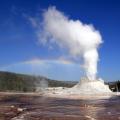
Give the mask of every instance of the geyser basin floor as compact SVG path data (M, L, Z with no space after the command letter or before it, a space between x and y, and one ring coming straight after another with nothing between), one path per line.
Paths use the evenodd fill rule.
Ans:
M119 120L120 118L120 105L119 107L120 102L120 98L119 96L115 97L112 96L108 99L97 99L99 100L93 99L92 100L86 99L64 99L58 98L44 97L39 94L29 93L16 93L0 93L0 120Z

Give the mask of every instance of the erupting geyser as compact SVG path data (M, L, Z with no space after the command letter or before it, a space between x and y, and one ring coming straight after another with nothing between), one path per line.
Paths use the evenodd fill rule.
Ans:
M68 52L71 56L76 57L82 58L84 62L83 63L83 67L87 78L84 80L85 84L83 82L78 84L77 87L75 85L74 90L76 87L76 89L80 88L84 89L84 86L88 87L86 88L85 89L94 90L91 88L95 88L94 84L95 85L98 87L103 87L97 89L101 89L106 92L110 91L111 90L107 89L103 82L96 80L97 69L97 63L99 58L98 54L98 50L97 52L99 46L102 42L102 38L98 30L96 30L90 23L90 25L82 23L80 20L72 20L70 19L61 12L55 9L57 8L53 7L49 7L48 10L44 11L43 16L42 28L41 26L40 29L40 35L39 33L40 42L44 43L45 45L46 43L50 44L54 43L57 44L60 48L67 49ZM96 88L95 91L97 90Z
M67 48L68 51L71 56L76 57L81 57L84 59L84 63L83 67L86 73L86 75L89 79L90 80L95 80L96 78L97 68L98 54L97 50L98 46L102 43L101 35L100 35L99 31L95 30L95 28L91 25L84 24L80 21L79 20L73 21L75 20L70 20L62 13L57 10L56 9L55 7L51 7L46 11L44 12L43 17L44 19L42 24L43 26L41 37L40 37L43 43L48 42L59 44L58 45L63 48Z

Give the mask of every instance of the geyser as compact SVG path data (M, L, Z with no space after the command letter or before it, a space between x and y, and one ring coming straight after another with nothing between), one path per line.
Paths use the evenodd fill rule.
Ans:
M41 32L39 35L40 39L40 43L41 41L44 43L54 43L58 45L59 47L67 49L70 55L74 57L80 57L84 60L84 64L83 67L85 71L86 75L89 80L95 80L96 78L97 71L98 53L97 49L102 42L101 36L99 32L100 31L94 30L96 29L92 26L94 25L83 24L80 20L72 20L70 19L61 12L55 9L57 8L53 7L49 7L48 10L44 11L43 16L42 30L39 31Z
M97 63L99 58L98 53L98 48L99 46L102 42L102 38L99 31L94 28L93 25L89 24L90 25L82 23L80 20L74 20L70 19L61 12L59 11L54 7L49 7L48 9L43 12L43 20L42 24L38 27L38 31L37 32L39 36L39 40L44 44L53 44L57 45L61 48L65 50L67 49L68 53L74 58L76 57L84 59L83 60L83 66L86 76L86 78L85 79L80 81L77 85L72 88L61 91L61 90L57 92L64 94L63 93L67 94L70 93L74 94L81 93L97 93L110 92L108 86L104 85L104 81L97 80L96 76L97 74Z

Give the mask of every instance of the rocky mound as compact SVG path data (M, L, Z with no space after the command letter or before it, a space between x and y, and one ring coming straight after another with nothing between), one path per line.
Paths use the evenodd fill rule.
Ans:
M80 93L87 94L102 93L111 93L111 91L108 86L109 85L105 85L103 80L90 80L86 78L82 78L79 83L74 86L75 87L72 87L70 91L72 91L72 93Z
M62 90L59 90L55 91L55 93L63 95L64 94L69 95L74 94L79 95L83 94L81 95L85 95L90 94L88 95L93 94L91 95L98 94L110 94L113 92L109 89L108 85L105 85L103 80L98 79L100 80L90 80L86 78L82 78L78 84L77 84L71 88L66 88Z

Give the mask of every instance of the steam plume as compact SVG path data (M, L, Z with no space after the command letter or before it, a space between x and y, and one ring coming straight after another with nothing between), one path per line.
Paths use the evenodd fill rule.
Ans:
M67 48L68 51L70 55L71 55L74 57L82 57L84 61L84 68L86 75L90 81L96 79L97 70L98 54L98 50L97 52L98 46L102 43L102 39L100 34L99 31L95 30L95 29L92 25L84 24L79 20L74 20L70 19L61 12L55 9L57 8L53 7L49 7L48 10L44 11L43 16L43 21L42 26L43 28L40 34L39 33L40 40L45 43L47 42L50 43L55 43L60 46L58 47Z

